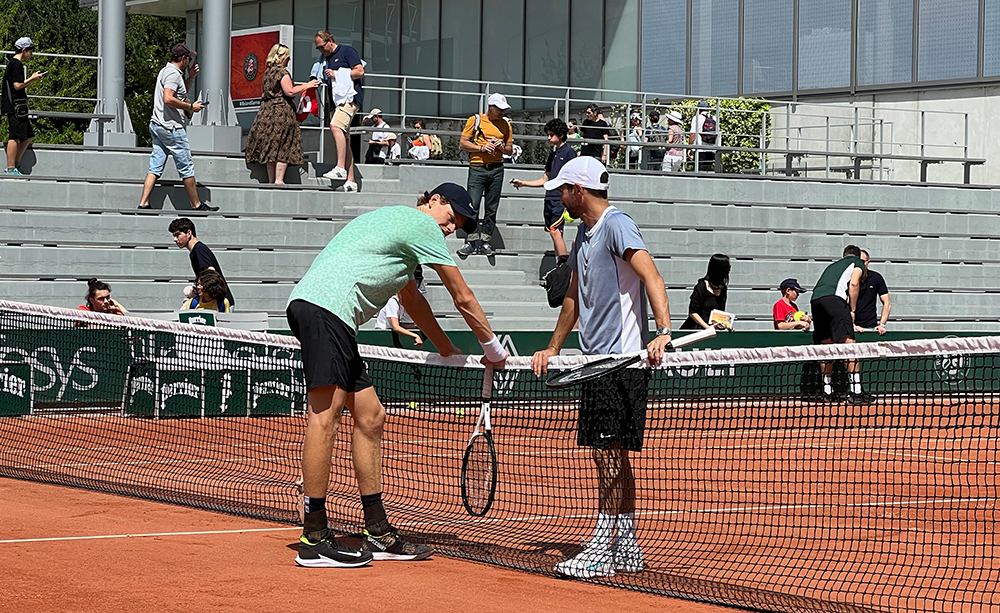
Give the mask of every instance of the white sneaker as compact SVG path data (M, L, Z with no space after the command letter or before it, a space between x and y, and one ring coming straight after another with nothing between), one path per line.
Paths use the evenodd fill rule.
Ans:
M559 573L571 577L586 579L597 577L615 577L615 570L614 557L610 549L604 548L585 548L580 554L555 565L554 570Z
M332 180L342 180L347 178L347 171L343 168L339 167L335 167L321 176L324 178Z
M632 541L629 543L616 543L613 548L614 562L614 567L617 572L630 573L641 573L645 569L643 553L637 542Z
M358 192L358 184L353 181L346 181L343 187L345 192Z

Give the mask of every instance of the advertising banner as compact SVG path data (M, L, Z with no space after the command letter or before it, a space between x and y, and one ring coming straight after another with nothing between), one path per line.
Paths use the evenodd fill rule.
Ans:
M266 58L273 45L279 43L291 48L293 41L293 27L289 25L274 26L234 31L231 35L231 55L230 88L232 101L236 112L255 111L259 108L262 92L263 76L266 69ZM292 66L291 61L287 68L292 75Z

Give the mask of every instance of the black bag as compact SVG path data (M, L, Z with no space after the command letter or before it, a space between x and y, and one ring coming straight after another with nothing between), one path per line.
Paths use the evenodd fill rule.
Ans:
M13 93L10 89L8 82L4 79L6 98L10 101L13 111L13 116L20 120L27 120L29 115L29 109L27 99L19 99L14 97Z
M701 130L701 137L704 144L714 145L717 143L718 129L717 123L715 119L712 115L706 115Z
M546 289L548 303L551 308L560 308L568 290L570 283L572 274L572 270L567 262L561 262L554 268L545 274L541 281L541 286Z

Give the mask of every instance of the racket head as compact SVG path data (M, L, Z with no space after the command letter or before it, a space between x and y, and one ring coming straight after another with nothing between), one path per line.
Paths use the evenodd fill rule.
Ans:
M643 359L643 354L626 354L628 355L612 356L591 362L551 376L544 382L549 389L559 389L579 384L620 370Z
M492 435L489 431L484 431L475 435L468 444L463 457L461 473L461 491L463 504L468 513L475 517L481 517L489 511L494 501L498 474L497 457Z

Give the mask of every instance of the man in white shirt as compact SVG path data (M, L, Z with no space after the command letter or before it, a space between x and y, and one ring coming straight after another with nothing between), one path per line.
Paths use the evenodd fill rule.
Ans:
M717 116L712 113L708 102L701 101L697 103L697 113L692 119L690 139L689 144L719 146L722 140ZM714 149L709 150L695 149L695 172L714 172L720 170L716 165L718 151Z
M377 129L372 132L370 140L368 141L369 149L366 158L366 163L384 164L390 145L387 141L386 135L390 133L391 126L383 119L381 110L376 108L365 118L372 121L372 126Z

